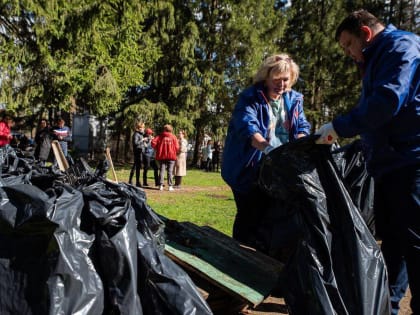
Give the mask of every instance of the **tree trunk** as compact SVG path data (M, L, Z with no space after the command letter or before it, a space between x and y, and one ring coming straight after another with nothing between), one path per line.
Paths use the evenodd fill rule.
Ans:
M195 137L194 152L193 154L192 165L195 166L198 164L199 157L201 153L201 145L204 135L203 128L202 124L200 120L196 120L195 125L195 131L196 129Z

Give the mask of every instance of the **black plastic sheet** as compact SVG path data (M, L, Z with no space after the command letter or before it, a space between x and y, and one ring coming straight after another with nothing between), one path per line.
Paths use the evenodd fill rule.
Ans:
M260 232L263 243L268 240L272 242L266 246L270 251L287 246L287 255L282 256L287 262L282 275L286 302L290 309L291 314L328 314L381 315L389 313L389 296L385 264L379 248L344 185L328 146L315 144L314 137L307 137L280 147L272 151L263 161L260 176L260 183L273 199L273 206L269 214L273 219L269 225L267 220ZM287 229L283 232L288 239L286 243L282 237L275 243L274 236L280 229ZM284 217L291 221L285 225Z

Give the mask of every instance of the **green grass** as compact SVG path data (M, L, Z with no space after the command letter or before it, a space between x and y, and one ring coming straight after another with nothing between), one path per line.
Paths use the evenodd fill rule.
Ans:
M231 236L233 222L236 212L236 207L231 190L221 178L220 173L214 172L205 172L201 170L193 169L187 170L187 176L183 177L181 189L171 192L152 189L145 189L147 197L147 202L155 212L167 218L181 222L186 221L191 222L200 226L208 225L227 235ZM116 172L118 180L127 182L129 177L130 165L123 167L116 167ZM148 171L148 182L153 184L152 172ZM108 177L113 177L108 173Z

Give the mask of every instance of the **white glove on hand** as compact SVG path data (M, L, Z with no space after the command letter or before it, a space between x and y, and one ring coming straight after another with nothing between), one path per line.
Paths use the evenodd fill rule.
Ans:
M270 145L269 145L265 147L263 151L264 154L267 155L274 149L276 148Z
M338 136L336 132L333 127L333 126L331 122L321 126L321 128L315 132L315 135L320 135L320 137L316 140L316 144L331 144L335 142L337 140Z

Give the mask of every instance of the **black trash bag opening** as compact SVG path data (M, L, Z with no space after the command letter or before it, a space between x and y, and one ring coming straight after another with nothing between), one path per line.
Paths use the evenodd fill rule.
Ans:
M296 210L298 230L293 236L296 247L289 253L287 264L282 275L285 285L285 297L292 314L386 314L389 310L389 297L385 264L378 245L365 224L338 174L329 146L316 145L312 137L307 137L273 150L263 161L261 168L260 183L273 198L281 200L278 204L290 209L276 209L280 212L292 212ZM274 234L278 223L280 227L284 223L281 216L277 216L278 220L273 222L269 229Z

